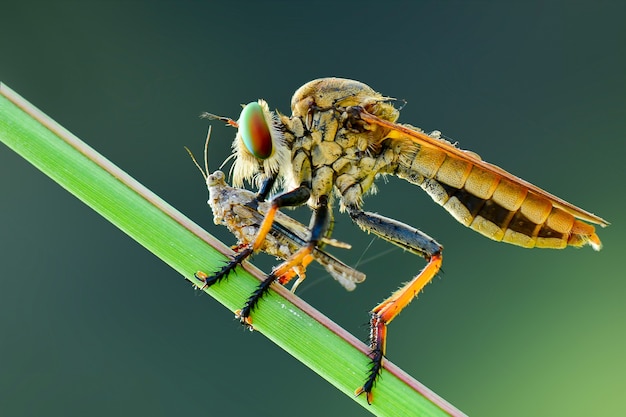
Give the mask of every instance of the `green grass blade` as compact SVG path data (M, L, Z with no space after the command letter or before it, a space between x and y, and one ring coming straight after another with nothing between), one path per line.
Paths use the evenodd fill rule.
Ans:
M213 271L221 266L230 250L179 212L4 85L0 83L0 140L74 195L161 259L193 283L200 284L193 275L196 270ZM353 399L353 391L363 382L368 366L367 349L365 345L304 302L277 284L254 313L254 324L256 329ZM374 405L367 405L364 396L354 399L374 414L384 416L429 416L464 415L452 406L389 362L375 391ZM250 265L239 269L228 280L205 291L232 311L241 307L262 277L260 271Z

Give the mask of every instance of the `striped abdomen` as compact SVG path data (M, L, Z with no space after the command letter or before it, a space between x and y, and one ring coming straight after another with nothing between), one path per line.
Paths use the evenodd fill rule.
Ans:
M492 239L530 248L534 247L549 248L563 248L569 245L578 246L589 244L596 250L600 249L601 244L593 226L575 218L566 208L549 198L549 194L544 195L525 186L521 180L517 183L509 173L498 174L499 168L490 171L471 162L471 158L465 160L449 155L438 149L417 145L412 155L406 155L397 170L399 176L419 185L439 204L461 223Z

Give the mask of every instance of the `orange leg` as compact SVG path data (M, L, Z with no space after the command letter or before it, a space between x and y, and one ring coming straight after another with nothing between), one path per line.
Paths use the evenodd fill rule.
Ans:
M249 316L265 293L269 290L271 284L278 279L282 283L288 283L295 275L295 271L299 269L304 272L309 263L313 261L313 253L318 243L328 230L330 214L328 207L328 198L322 195L318 202L318 208L314 211L311 230L311 236L307 244L297 251L271 273L250 296L242 309L236 312L237 316L244 325L251 327L252 320ZM271 208L267 212L252 246L253 251L259 249L272 226L276 212L280 207L302 205L309 199L310 191L307 186L300 186L294 190L274 197Z
M253 243L252 245L252 249L254 252L258 251L261 247L274 222L275 215L279 208L277 205L272 204L271 208L268 211L265 216Z
M249 316L257 306L259 302L269 289L271 284L278 279L281 284L284 279L285 284L295 276L294 268L301 268L303 271L314 259L312 254L315 248L315 244L311 243L300 249L284 262L274 269L249 297L243 308L235 312L236 316L243 324L252 330L252 320Z
M364 385L355 391L355 395L366 393L367 402L371 404L373 400L373 395L372 390L376 381L382 370L384 357L386 353L386 348L387 326L418 294L433 278L440 269L442 261L442 255L438 254L431 257L425 268L414 278L373 309L371 313L370 329L371 367L366 381Z
M299 275L299 279L294 284L291 290L294 293L296 288L304 279L307 266L314 260L313 253L315 249L314 245L310 244L301 249L281 265L277 269L278 280L281 285L286 285L297 275ZM283 270L289 268L287 271L281 274L279 270Z
M420 273L410 281L377 306L371 311L370 330L371 366L364 384L354 392L356 396L365 393L369 404L374 400L372 391L378 377L381 373L383 368L383 362L386 352L387 325L393 320L432 279L440 269L442 261L441 252L443 247L427 235L417 229L392 219L373 213L363 211L356 207L348 207L348 211L353 221L366 232L373 233L384 239L426 259L428 263Z
M304 186L301 186L293 190L276 196L272 200L271 208L267 212L258 232L253 245L253 251L259 250L262 244L272 227L276 213L281 207L298 206L305 204L310 196L310 191L308 187ZM264 183L258 197L259 201L263 200L271 187L267 184L273 184L273 179L269 179L266 183Z

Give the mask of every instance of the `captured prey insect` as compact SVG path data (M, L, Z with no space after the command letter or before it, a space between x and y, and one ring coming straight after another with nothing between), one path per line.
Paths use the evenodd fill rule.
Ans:
M191 152L187 149L194 162L204 177L209 193L208 203L213 212L215 224L226 226L239 242L235 248L238 254L216 274L214 280L209 280L205 272L197 272L196 276L204 281L206 286L211 285L226 275L251 254L250 245L257 235L265 215L270 208L270 203L258 200L257 195L249 190L231 187L226 184L224 173L218 170L211 174L208 169L208 146L210 131L205 146L204 161L205 167L204 171L196 161ZM259 250L282 259L287 259L307 243L309 231L303 224L284 214L280 213ZM323 250L316 248L312 255L313 259L324 267L326 271L348 291L354 290L357 284L365 280L365 274L348 266ZM294 265L279 277L279 283L286 284L297 274L298 278L291 287L292 293L305 278L305 267ZM329 238L323 238L323 244L349 249L351 245ZM244 313L254 308L254 304L244 306Z
M218 273L219 277L225 277L235 267L241 263L241 257L246 258L250 250L250 246L256 237L265 215L272 205L268 202L260 202L256 200L256 194L245 189L235 188L228 186L225 181L225 174L218 170L207 176L206 181L210 196L208 203L213 210L215 224L225 225L238 241L237 249L240 253ZM261 247L261 251L281 259L287 259L307 243L309 229L303 224L284 214L277 217ZM357 284L365 281L365 274L350 267L321 249L317 247L312 254L314 260L324 267L326 271L348 291L354 290ZM296 274L299 278L292 284L291 291L294 292L298 286L305 278L306 265L293 265L290 273L286 273L278 276L280 284L286 285ZM323 238L321 243L350 250L351 245L328 238ZM251 305L247 307L251 309L255 306Z
M427 264L421 272L371 311L370 329L371 367L363 385L355 391L357 395L365 393L368 402L372 402L374 385L382 370L386 350L387 326L439 271L442 261L442 246L417 229L381 215L362 210L363 196L374 189L374 180L381 175L395 175L419 186L461 223L491 239L529 248L560 248L589 245L597 251L602 247L593 225L608 226L608 222L553 195L483 160L473 152L462 150L435 133L427 134L411 125L397 123L400 111L393 106L393 99L382 95L359 81L336 78L322 78L307 83L296 91L291 102L292 116L271 113L265 101L252 102L244 107L238 121L208 114L239 129L233 144L233 186L240 187L245 181L254 182L260 188L259 199L264 201L274 184L281 184L286 191L273 197L265 218L252 245L252 251L261 248L280 208L308 204L313 210L309 241L282 265L298 265L323 242L332 219L332 199L337 196L341 212L345 210L359 227L426 259ZM247 302L254 303L269 286L265 281ZM245 321L249 318L243 312L240 317ZM266 281L276 280L271 274Z

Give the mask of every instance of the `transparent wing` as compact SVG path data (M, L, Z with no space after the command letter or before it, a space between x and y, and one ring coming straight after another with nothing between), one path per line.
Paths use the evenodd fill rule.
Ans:
M418 144L422 147L433 149L443 152L450 157L459 160L469 163L480 168L485 171L507 179L509 181L549 200L557 207L571 214L576 218L605 227L609 222L558 197L512 174L497 166L481 160L478 156L470 152L464 151L445 141L439 140L417 130L395 123L390 122L370 114L363 110L360 114L362 120L389 130L388 138L404 139L408 139Z

